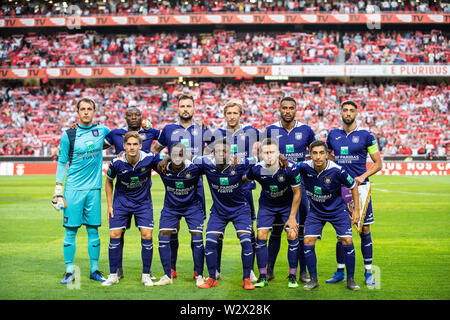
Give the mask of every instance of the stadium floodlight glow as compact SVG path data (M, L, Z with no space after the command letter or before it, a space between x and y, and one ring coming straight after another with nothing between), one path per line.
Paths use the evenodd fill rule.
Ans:
M183 82L183 77L180 76L178 79L178 82Z
M189 81L188 84L191 88L193 85L193 81Z

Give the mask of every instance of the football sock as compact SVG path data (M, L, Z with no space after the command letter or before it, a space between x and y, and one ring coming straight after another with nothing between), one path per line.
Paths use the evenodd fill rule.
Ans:
M283 226L274 225L269 239L268 246L268 266L269 266L273 269L280 249L281 243L281 235L283 230Z
M339 238L336 244L336 255L337 267L337 271L342 272L344 271L345 263L345 255L342 243L341 242Z
M178 237L178 233L172 233L170 237L171 258L170 260L171 262L171 268L175 270L176 270L177 257L179 244Z
M317 260L315 250L315 245L304 245L304 250L305 258L308 270L311 278L313 278L317 279Z
M354 278L355 264L355 252L353 243L349 245L343 245L343 246L345 253L345 265L347 273L347 279L352 278Z
M297 275L298 257L299 243L299 239L297 238L293 240L288 240L288 255L287 253L290 272L288 273Z
M254 270L254 266L256 257L256 238L255 233L252 229L251 238L251 242L253 254L253 258L252 262L251 269Z
M217 261L217 255L218 255L217 251L218 237L216 234L210 233L206 235L205 247L204 251L209 275L210 278L215 279L216 279Z
M117 267L121 269L124 267L122 265L123 257L124 239L125 229L123 229L120 239L120 248L119 253L120 251L120 256L118 258L118 265Z
M152 239L145 239L141 238L141 256L143 264L143 269L142 273L144 274L148 274L150 273L153 254L153 244Z
M257 239L256 242L256 258L259 271L260 275L262 274L266 275L267 273L267 267L268 253L267 240L263 240Z
M117 273L117 269L119 268L119 262L122 255L121 253L122 249L121 244L120 246L121 240L120 238L110 238L109 249L109 257L110 273Z
M221 269L221 261L223 245L223 237L219 237L217 240L217 250L216 255L217 259L216 264L217 269L220 273Z
M91 269L91 273L96 271L99 269L98 264L99 259L100 255L100 240L98 232L98 227L86 226L86 228L88 236L88 253L89 253Z
M191 243L193 243L193 253L194 267L197 272L197 275L203 275L204 257L203 234L198 234L200 235L192 235L192 239Z
M371 273L371 268L373 257L373 249L372 244L371 233L365 234L361 233L361 250L364 261L364 262L366 273Z
M172 277L171 274L171 261L170 263L171 257L170 237L159 235L158 239L159 241L159 250L160 258L163 268L165 274L170 278Z
M63 249L64 261L66 265L66 273L72 273L73 275L73 267L76 248L76 236L78 228L65 227L65 235L63 245Z
M248 278L250 277L250 273L252 265L252 261L254 260L253 250L251 242L251 238L250 234L246 233L239 236L242 250L241 252L241 256L243 267L243 279Z
M304 255L304 244L303 240L304 240L303 234L297 238L299 242L298 245L298 259L299 263L300 273L306 272L306 263Z

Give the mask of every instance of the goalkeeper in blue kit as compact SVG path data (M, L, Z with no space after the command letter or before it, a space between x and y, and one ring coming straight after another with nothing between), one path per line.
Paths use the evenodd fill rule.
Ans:
M101 203L102 169L103 158L102 154L104 138L111 131L106 127L99 124L93 124L93 120L96 109L96 104L92 99L82 98L76 105L79 122L76 129L69 129L62 133L56 176L56 184L52 202L55 209L63 211L63 225L65 229L64 245L63 249L66 272L61 283L66 284L72 283L75 279L74 274L74 260L76 248L76 237L78 228L85 224L88 235L88 249L90 260L90 279L103 282L105 280L98 268L98 264L100 253L100 239L98 233L98 228L101 224ZM65 179L65 185L63 194L63 185ZM66 167L68 163L67 172Z

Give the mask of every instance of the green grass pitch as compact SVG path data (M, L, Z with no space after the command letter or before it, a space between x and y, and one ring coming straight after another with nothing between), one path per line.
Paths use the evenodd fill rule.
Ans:
M240 257L240 247L233 226L229 225L226 230L223 253L222 276L218 287L206 290L198 289L192 279L193 266L189 235L184 219L181 226L178 265L178 277L171 286L146 288L140 283L141 267L139 231L134 227L125 234L124 265L125 278L117 285L107 288L89 279L89 262L87 248L87 236L84 226L78 231L75 264L82 271L78 289L72 289L60 284L65 268L63 260L62 245L64 231L61 214L56 212L51 206L50 201L55 181L53 176L38 176L6 177L2 176L0 182L0 299L141 299L246 300L364 299L450 299L450 283L448 279L450 266L450 179L444 176L423 177L417 176L377 176L372 178L375 222L372 226L372 235L374 247L374 266L378 272L379 288L369 289L363 283L363 263L360 250L360 239L354 235L356 251L356 269L355 280L362 287L360 292L350 292L344 283L326 285L325 280L331 276L335 269L335 231L328 223L323 230L323 239L316 244L318 263L319 288L311 292L303 290L301 286L296 289L287 289L288 265L286 255L287 242L284 234L276 268L276 279L265 288L248 291L243 290L241 286L242 269ZM159 278L163 273L157 247L157 234L164 193L160 178L154 175L152 191L155 222L154 249L152 272ZM107 275L109 270L108 257L109 232L106 217L106 198L103 193L103 225L99 230L102 242L100 264L101 270ZM207 205L211 206L211 198L206 187ZM256 205L259 191L253 193Z

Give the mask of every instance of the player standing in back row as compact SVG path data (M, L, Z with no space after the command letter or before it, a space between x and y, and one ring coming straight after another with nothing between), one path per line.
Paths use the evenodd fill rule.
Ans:
M220 128L215 131L212 138L219 140L225 138L230 145L230 152L242 161L246 158L253 156L253 147L259 139L259 130L251 125L242 125L240 122L241 117L244 112L242 103L237 100L231 100L225 104L223 111L226 123L226 129ZM252 190L256 189L256 185L254 181L251 181L243 186L246 198L250 206L252 222L256 220L255 210L254 206ZM220 279L221 273L221 261L223 242L222 234L218 239L217 254L217 279ZM253 229L251 236L253 250L255 253L256 244L255 233ZM257 280L253 270L253 264L250 275L251 282L256 282ZM204 140L209 140L207 136Z
M67 284L71 283L75 280L74 273L74 260L76 248L76 237L78 229L82 224L86 225L88 236L88 251L91 265L90 278L97 281L106 281L98 269L98 264L100 253L100 240L97 227L101 226L101 198L103 157L102 153L105 136L111 131L103 125L93 123L96 107L95 102L89 98L82 98L76 105L79 122L75 129L71 128L62 133L56 176L56 184L52 204L58 210L64 209L63 225L65 229L64 246L63 250L66 267L64 278L60 283ZM65 179L64 196L62 185ZM68 162L67 174L65 168Z
M147 153L150 152L153 141L158 139L160 134L160 130L153 128L142 127L143 117L141 110L134 106L127 108L125 112L125 118L127 125L127 129L121 128L113 129L105 138L104 145L104 149L114 146L115 154L117 155L124 151L124 137L127 132L135 131L142 135L143 140L141 150ZM119 279L123 278L124 274L122 264L122 257L120 257L117 272ZM125 230L124 228L120 241L120 246L123 250L124 244L124 240ZM156 278L150 273L151 280L156 280ZM131 226L127 226L128 229Z
M203 156L204 142L203 136L206 130L193 122L193 116L195 111L194 98L189 95L183 94L178 97L177 110L179 118L178 122L173 124L167 124L162 130L156 144L152 146L152 152L159 153L166 147L168 148L168 154L170 154L172 146L180 142L186 146L188 154L191 156ZM176 265L178 248L179 244L178 237L178 231L176 230L172 233L170 242L171 250L172 278L173 279L177 277ZM202 208L204 213L206 212L205 205L205 199L202 176L200 177L197 191L202 203ZM193 247L194 243L191 243L191 247Z
M372 204L370 190L371 190L370 183L368 178L378 172L382 167L382 160L377 145L376 139L369 131L362 129L356 120L358 114L357 105L354 101L346 100L341 105L341 115L343 123L343 129L332 129L328 135L327 142L328 148L334 152L334 156L335 162L345 168L354 177L358 187L360 199L361 211L361 219L364 219L361 226L359 222L358 230L361 238L361 250L364 261L365 269L365 281L366 285L375 285L372 275L372 265L373 253L370 226L374 221L372 209ZM336 256L338 265L337 270L332 278L326 281L328 283L335 283L345 279L344 272L344 250L339 238L336 245ZM374 164L368 170L366 166L367 154L369 154Z
M296 163L306 160L308 146L317 139L312 129L307 125L295 120L295 116L297 111L297 105L295 99L288 97L281 98L279 109L281 120L273 125L268 126L262 136L275 139L279 146L280 153L287 159ZM303 252L303 232L304 224L308 211L308 200L302 181L302 197L300 205L300 215L298 235L299 239L299 279L303 282L308 282L308 277L306 271L306 265ZM274 223L268 246L269 252L267 276L269 281L274 278L274 269L275 263L280 247L281 235L284 225L283 221L279 220Z

